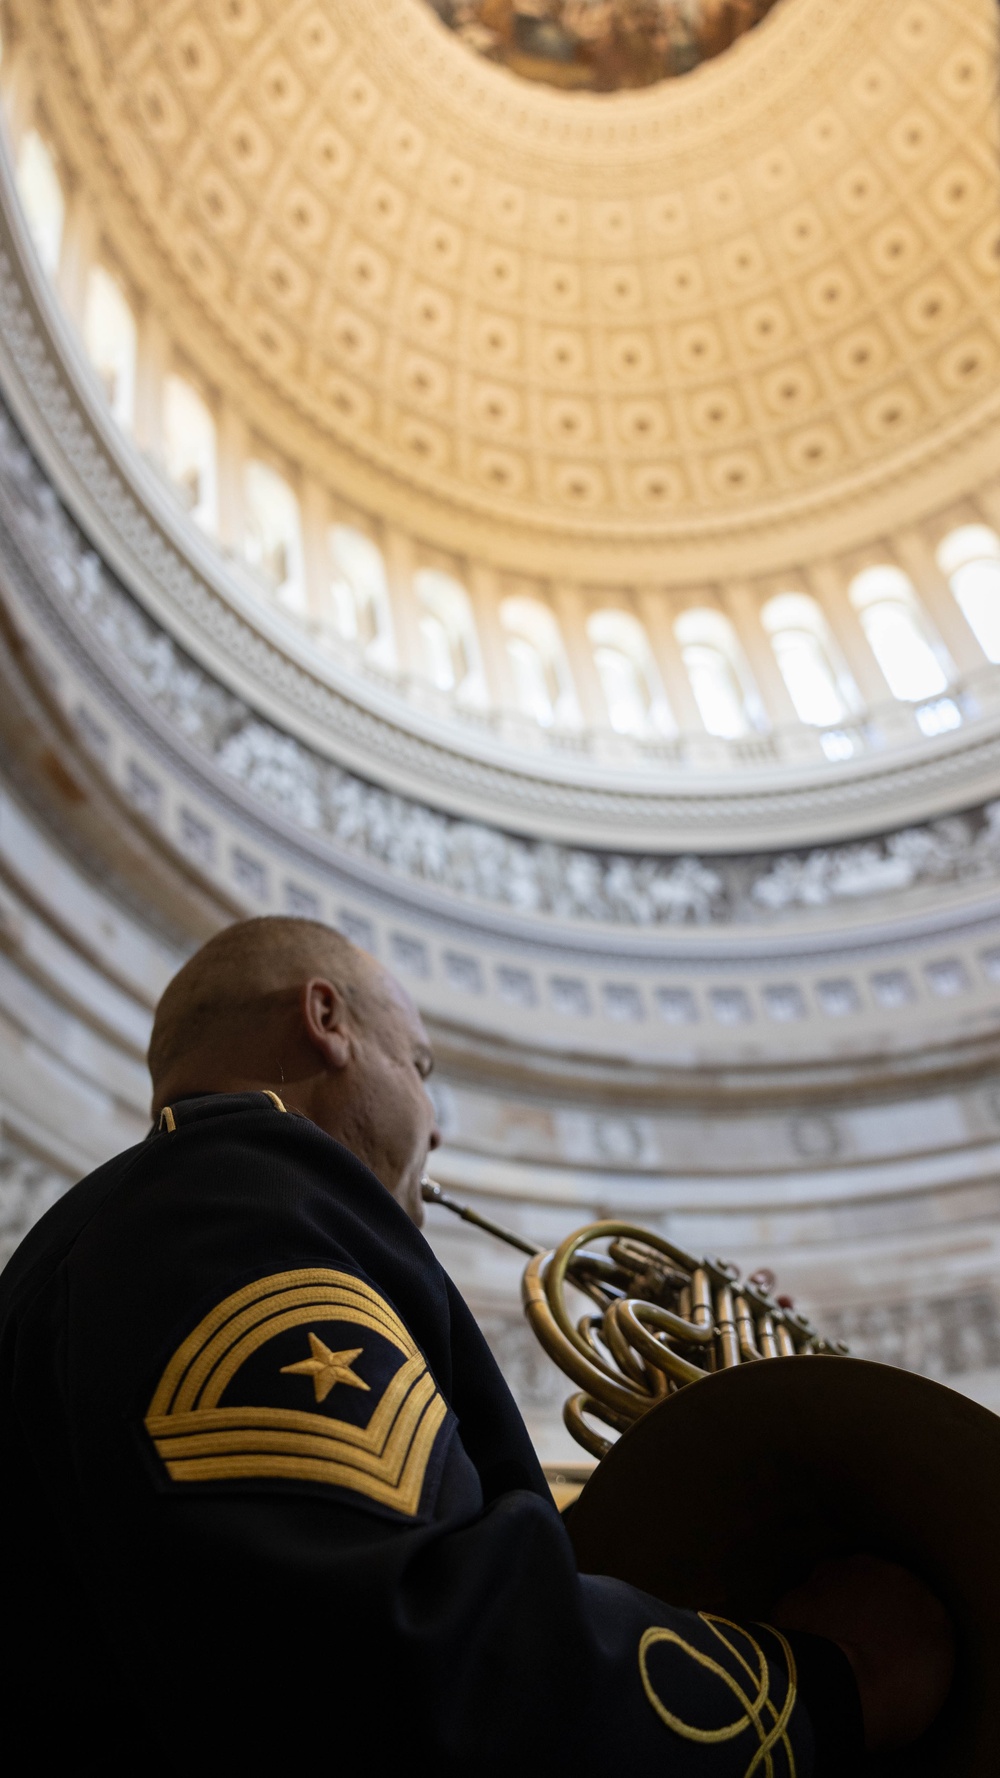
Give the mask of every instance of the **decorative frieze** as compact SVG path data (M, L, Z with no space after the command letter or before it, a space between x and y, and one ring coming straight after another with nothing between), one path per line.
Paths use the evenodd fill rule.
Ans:
M0 485L7 523L52 590L85 628L91 643L204 760L287 822L398 877L521 914L642 928L781 923L797 912L889 898L925 884L959 883L991 878L1000 866L1000 802L861 842L773 854L709 857L611 853L524 838L485 823L461 819L379 787L337 766L264 719L201 668L138 605L88 546L5 416L0 421ZM201 864L213 857L214 837L197 816L181 810L179 842ZM237 850L232 859L234 878L251 898L263 902L269 889L263 864ZM129 767L128 790L143 812L156 819L163 797L148 768ZM82 737L92 752L106 753L107 739L97 714L83 706L75 712ZM774 1001L772 1017L797 1017L792 1002ZM939 995L952 991L941 976L930 984ZM733 1004L730 1023L747 1016ZM618 1017L633 1017L622 1001Z
M946 1381L959 1380L970 1373L1000 1368L1000 1302L992 1291L982 1290L959 1296L941 1296L928 1299L868 1305L823 1312L822 1324L829 1338L845 1340L854 1355L919 1372Z

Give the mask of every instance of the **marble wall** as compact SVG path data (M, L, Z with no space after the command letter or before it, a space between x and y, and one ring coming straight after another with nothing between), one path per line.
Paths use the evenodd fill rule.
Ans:
M1000 1407L1000 915L995 781L991 795L900 825L890 798L881 835L721 857L625 852L534 838L494 823L485 797L475 819L383 785L311 747L197 655L112 557L113 502L74 509L10 416L0 428L0 1237L7 1251L66 1184L145 1134L149 1098L143 1056L155 1000L180 961L211 931L241 914L281 909L328 918L374 949L414 987L440 1055L435 1085L445 1143L434 1164L443 1183L542 1243L611 1211L751 1269L766 1263L815 1319L859 1353L924 1370ZM519 1258L433 1211L427 1232L487 1329L547 1461L574 1455L558 1415L566 1386L536 1348L518 1311Z

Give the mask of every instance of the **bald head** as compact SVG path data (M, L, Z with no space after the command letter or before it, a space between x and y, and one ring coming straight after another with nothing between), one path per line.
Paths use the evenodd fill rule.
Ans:
M155 1115L172 1100L203 1093L268 1089L321 1126L366 1162L418 1223L422 1218L419 1185L428 1150L439 1142L433 1109L424 1085L432 1065L429 1041L413 1001L376 960L320 921L266 916L238 923L213 936L182 968L167 987L157 1008L148 1054Z
M335 930L318 921L271 916L243 921L222 930L201 947L172 979L157 1006L147 1059L156 1099L159 1088L182 1063L207 1046L222 1043L231 1051L239 1040L262 1035L269 1014L312 976L324 975L340 990L349 1009L362 1015L365 996L378 991L380 971L376 961Z

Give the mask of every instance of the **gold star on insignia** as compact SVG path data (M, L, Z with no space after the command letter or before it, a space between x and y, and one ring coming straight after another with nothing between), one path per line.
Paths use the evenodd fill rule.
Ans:
M362 1353L363 1347L333 1353L311 1330L308 1335L311 1349L311 1358L282 1367L282 1374L300 1374L312 1377L316 1402L321 1404L337 1384L344 1383L362 1390L369 1390L370 1386L354 1373L352 1366Z

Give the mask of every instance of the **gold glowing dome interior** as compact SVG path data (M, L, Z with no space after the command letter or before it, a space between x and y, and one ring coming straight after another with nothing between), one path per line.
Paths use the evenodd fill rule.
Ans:
M982 428L998 407L998 177L995 143L995 8L990 0L795 0L692 77L613 97L555 92L474 57L422 0L222 0L165 7L142 0L9 0L8 31L31 44L49 130L74 190L91 197L104 251L142 309L157 313L212 396L238 405L271 449L366 512L390 513L434 545L502 558L511 569L692 577L685 544L734 538L733 562L788 557L790 526L819 515L840 540L846 499L852 525L921 474L928 489L949 483L943 452L987 450Z
M690 72L721 53L758 24L771 11L777 0L426 0L439 17L469 48L520 76L570 91L610 92L647 87Z

